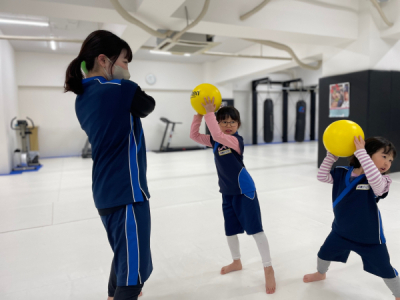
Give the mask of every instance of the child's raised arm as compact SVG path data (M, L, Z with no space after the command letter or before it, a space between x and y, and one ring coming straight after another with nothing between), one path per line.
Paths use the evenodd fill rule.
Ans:
M204 116L200 115L195 115L192 122L190 134L190 138L198 143L210 147L212 147L212 145L210 141L210 135L202 134L199 133L199 129L201 124L202 118Z
M205 102L201 104L206 110L205 120L207 125L214 140L215 141L234 150L239 154L241 154L241 151L238 139L236 137L223 133L220 128L217 121L214 113L215 109L214 98L210 99L208 96L208 99L204 97Z
M333 184L333 178L330 172L333 165L338 159L338 157L337 157L332 154L328 152L320 167L317 175L317 179L322 182Z
M388 175L382 175L377 167L365 150L365 142L361 136L359 140L356 136L355 139L356 150L354 154L359 161L362 167L370 185L374 192L375 196L380 196L389 191L389 188L392 181Z
M226 134L223 133L220 128L213 112L208 112L205 116L206 123L214 140L215 141L234 150L239 154L241 154L241 152L238 139L236 137Z

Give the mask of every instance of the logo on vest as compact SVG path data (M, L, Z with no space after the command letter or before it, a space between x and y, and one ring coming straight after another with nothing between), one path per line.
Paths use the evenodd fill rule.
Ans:
M356 190L370 190L370 185L368 184L359 184L358 186L357 184Z
M221 145L223 146L219 147L218 146L218 150L219 156L221 156L232 153L231 149L226 146Z

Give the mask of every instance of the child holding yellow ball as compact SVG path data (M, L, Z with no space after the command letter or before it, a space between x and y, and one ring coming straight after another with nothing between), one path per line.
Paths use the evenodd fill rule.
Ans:
M365 141L360 137L353 137L356 150L351 158L349 167L337 167L331 170L332 166L338 158L329 152L320 167L317 177L319 181L333 184L333 207L335 218L332 225L332 230L322 246L318 254L317 267L318 272L305 275L303 281L306 283L325 279L331 261L346 262L351 250L361 255L365 271L382 278L397 300L400 300L400 281L397 271L391 266L382 225L381 215L377 205L380 199L384 199L388 194L389 188L392 181L387 174L396 155L396 150L393 144L385 138L379 137L370 138Z
M195 115L192 123L190 137L195 141L206 146L212 147L213 149L219 180L220 192L222 193L223 205L223 212L225 223L225 231L233 262L221 269L221 274L223 275L233 271L237 271L242 269L240 257L239 242L237 234L246 233L253 236L260 252L264 269L267 294L274 294L276 287L274 272L271 262L270 252L267 238L263 230L259 203L257 197L255 185L250 175L247 171L243 163L243 155L244 147L243 138L239 135L237 131L241 124L239 112L233 107L224 107L219 109L216 116L214 113L216 107L214 103L214 99L204 98L205 102L202 104L206 111L205 118L206 123L210 131L211 135L200 134L199 129L203 116L200 114Z

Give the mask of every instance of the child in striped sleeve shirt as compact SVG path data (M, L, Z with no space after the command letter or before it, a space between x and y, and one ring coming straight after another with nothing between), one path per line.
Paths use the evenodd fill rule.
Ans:
M385 138L379 137L370 138L364 141L362 137L355 137L354 141L356 148L354 155L350 158L350 167L339 166L331 170L332 166L338 158L328 152L319 170L317 177L319 181L333 184L332 198L335 217L332 226L332 230L322 246L318 254L317 267L318 272L305 275L303 281L307 283L325 279L331 261L346 262L351 251L355 252L361 256L365 271L382 278L397 300L400 300L400 281L397 271L391 266L382 225L381 215L377 205L380 199L384 199L388 194L389 188L392 181L387 174L396 155L396 150L393 144Z

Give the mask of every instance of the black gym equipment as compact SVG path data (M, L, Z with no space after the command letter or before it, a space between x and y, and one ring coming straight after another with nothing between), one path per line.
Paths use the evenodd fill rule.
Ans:
M389 140L399 149L400 145L400 123L399 119L400 113L400 71L363 70L362 71L320 78L319 83L318 149L318 167L326 156L326 151L322 139L324 131L328 125L335 121L342 120L350 120L356 122L363 130L366 137L383 136ZM329 117L329 109L330 85L340 83L350 83L350 117L337 117L333 118ZM396 158L392 163L390 170L391 173L400 172L400 159ZM339 158L335 165L342 166L348 164L347 158Z
M166 152L183 151L198 150L202 150L206 148L204 147L195 146L185 147L170 147L170 144L174 133L175 125L178 124L182 124L182 122L175 122L171 121L164 117L161 117L160 120L165 123L166 123L166 126L159 150L154 152ZM171 130L169 133L167 144L165 147L164 144L168 129L170 124L172 125Z
M295 137L295 141L298 142L303 142L305 137L306 114L306 102L303 100L299 100L296 104L296 116Z
M252 81L252 144L257 144L258 142L257 134L258 122L258 97L257 86L263 84L270 85L277 85L281 86L282 90L282 142L288 142L288 110L289 92L310 92L310 100L311 104L310 115L310 140L315 140L315 123L316 89L318 87L314 86L297 88L291 88L290 85L296 82L302 82L301 78L285 81L273 81L268 77Z
M11 120L10 125L11 129L16 131L20 131L21 145L22 149L16 149L14 152L14 158L17 162L14 161L15 166L12 171L18 171L37 170L41 166L39 162L39 153L35 151L31 151L30 148L29 135L32 134L31 129L35 128L34 122L30 118L26 117L27 120L15 120L18 118L16 117ZM28 127L28 119L31 123L31 127Z
M273 103L272 99L266 99L264 102L264 108L263 106L264 116L264 140L267 144L273 141L274 123L273 107Z

